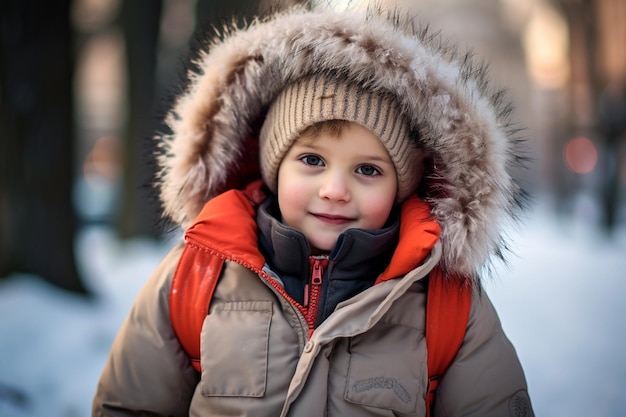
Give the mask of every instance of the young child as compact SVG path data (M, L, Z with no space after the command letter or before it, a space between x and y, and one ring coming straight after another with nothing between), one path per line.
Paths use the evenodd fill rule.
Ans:
M444 49L446 45L400 21L371 13L295 9L232 32L201 56L185 93L180 96L168 119L173 134L163 139L161 194L165 213L186 230L185 239L162 262L139 295L113 345L94 398L93 416L220 416L533 416L524 375L514 349L504 334L489 298L481 288L480 273L504 248L500 225L518 208L522 193L506 169L517 159L517 147L500 94L490 90L482 69ZM452 288L471 292L471 305L462 343L438 385L432 410L427 404L429 377L426 326L427 287L434 279L463 283ZM202 311L199 358L188 355L172 322L172 313ZM193 302L182 298L177 288L218 270L219 281L213 290L197 285L192 293L213 292L206 314Z

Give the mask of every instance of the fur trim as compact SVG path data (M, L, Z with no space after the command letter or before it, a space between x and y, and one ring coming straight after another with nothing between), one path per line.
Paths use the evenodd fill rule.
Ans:
M485 66L474 64L470 54L461 55L440 39L397 18L353 10L348 13L325 11L310 11L297 8L263 21L255 21L247 28L230 32L202 52L196 63L197 69L188 73L189 83L185 92L179 96L167 119L171 134L161 138L164 151L160 158L160 195L166 215L183 227L188 226L208 200L225 190L248 171L258 175L258 130L269 104L286 84L313 72L338 73L370 88L389 91L395 95L412 128L419 133L419 145L432 155L432 168L425 173L425 196L442 227L443 265L450 272L462 274L478 279L479 272L506 247L502 232L502 222L512 218L521 205L523 193L506 169L521 159L518 152L519 141L508 119L510 108L504 102L502 93L491 89L487 82Z

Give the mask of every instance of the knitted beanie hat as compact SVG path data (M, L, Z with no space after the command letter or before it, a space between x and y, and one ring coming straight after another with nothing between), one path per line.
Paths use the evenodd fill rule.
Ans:
M416 188L421 178L422 166L422 152L416 148L410 136L409 124L396 103L389 94L368 90L355 84L318 74L303 78L285 88L271 104L260 133L260 159L261 171L264 181L273 192L277 192L277 176L280 163L300 133L310 126L322 121L333 120L344 120L362 125L376 135L384 145L395 167L398 183L397 202L403 202Z

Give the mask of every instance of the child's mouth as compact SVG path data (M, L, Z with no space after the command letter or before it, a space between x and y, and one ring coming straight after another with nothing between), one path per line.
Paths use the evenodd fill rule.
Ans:
M313 216L319 220L325 223L333 225L342 225L353 221L353 219L348 217L338 215L334 215L321 213L313 213Z

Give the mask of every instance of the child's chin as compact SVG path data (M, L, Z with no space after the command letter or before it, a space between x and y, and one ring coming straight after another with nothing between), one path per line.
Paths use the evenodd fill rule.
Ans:
M313 255L320 255L327 254L332 251L338 239L333 240L311 242L311 250Z

